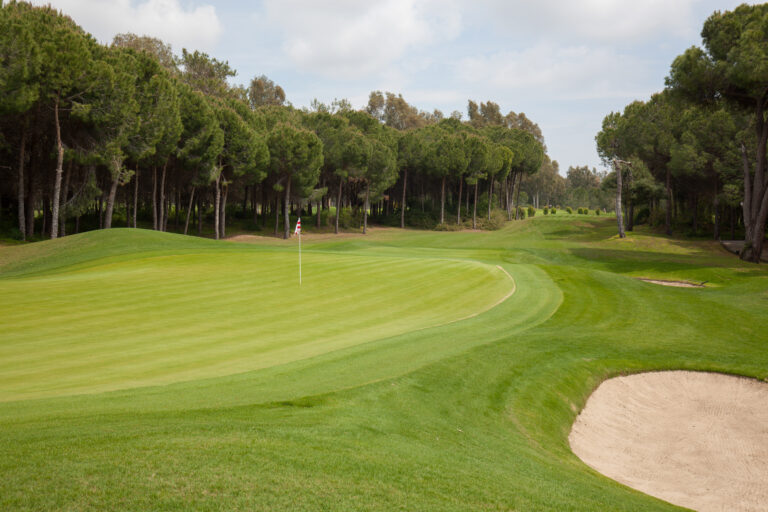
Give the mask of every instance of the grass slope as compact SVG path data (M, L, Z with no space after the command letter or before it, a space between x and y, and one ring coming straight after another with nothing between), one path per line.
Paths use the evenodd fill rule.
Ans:
M207 356L200 356L193 379L164 385L77 396L71 383L59 390L64 396L0 403L0 509L305 510L670 510L674 507L617 484L586 467L568 450L567 437L571 422L593 388L606 377L624 372L671 368L704 369L768 378L768 319L764 314L768 291L768 273L761 267L746 265L711 244L683 242L640 232L623 241L613 238L614 220L564 216L532 218L495 233L442 233L382 230L368 237L321 240L305 246L313 266L341 271L376 261L391 269L366 285L376 286L400 272L407 283L433 265L480 279L482 290L495 290L492 300L470 287L434 297L434 306L447 314L439 320L393 332L389 310L448 283L433 275L400 296L398 286L382 288L370 301L372 333L366 340L349 340L306 358L305 333L291 357L257 370L205 378ZM164 308L176 262L186 262L181 276L198 281L193 293L215 275L208 302L193 300L154 320L154 331L174 330L187 309L228 317L232 304L216 296L217 283L227 277L226 268L248 267L253 258L264 258L270 269L280 269L286 245L281 242L257 248L153 234L138 249L120 239L140 235L127 231L59 241L62 247L30 246L1 249L40 251L29 263L0 252L3 324L14 325L5 308L51 300L34 289L65 281L68 289L118 300L120 296L87 279L94 275L138 281L146 268L157 269L142 285L146 308ZM272 300L263 303L268 324L280 303L302 302L301 315L322 307L323 290L282 299L285 290L277 286ZM705 289L676 289L640 282L633 277L709 281ZM493 270L499 264L515 278L516 292L506 301L469 319L436 325L483 309L509 290L506 276ZM33 391L39 380L49 393L54 379L43 373L16 385ZM313 328L319 332L347 319L342 312L330 323L317 316ZM337 307L355 309L364 295L363 286ZM251 293L235 279L222 296ZM70 341L75 349L89 337L84 329ZM104 255L98 236L113 236ZM140 364L154 366L153 358L140 357ZM122 330L136 330L135 322L124 322ZM108 317L121 323L119 308ZM126 385L127 373L112 383ZM57 348L48 345L39 357ZM227 262L219 272L215 261Z

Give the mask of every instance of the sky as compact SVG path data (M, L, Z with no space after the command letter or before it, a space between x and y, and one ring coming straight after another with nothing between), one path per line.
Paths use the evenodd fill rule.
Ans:
M51 3L105 44L117 33L129 32L161 38L179 54L182 48L200 50L228 63L239 73L232 82L247 85L253 77L264 74L284 88L288 101L298 108L308 106L315 98L324 103L346 97L356 109L366 106L369 93L375 90L397 92L420 110L460 111L466 120L467 101L494 101L503 112L523 112L541 127L550 157L560 163L561 174L576 165L602 168L593 140L605 115L635 100L645 100L662 88L672 60L690 46L701 44L700 33L704 20L716 10L730 10L742 2L729 0L464 0L273 0L247 1L222 0L34 0L34 4Z

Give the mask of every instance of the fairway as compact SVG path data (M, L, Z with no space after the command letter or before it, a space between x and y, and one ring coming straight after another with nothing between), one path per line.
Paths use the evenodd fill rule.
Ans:
M303 239L303 284L299 288L296 241L265 239L255 244L239 244L137 230L109 230L0 250L0 510L624 510L676 510L675 506L619 484L591 469L572 453L567 440L573 421L599 383L613 376L653 370L704 370L768 379L768 270L740 261L711 241L672 239L639 228L622 241L615 236L615 219L560 214L511 223L498 232L440 232L374 228L370 235ZM638 280L707 282L704 288L675 288Z

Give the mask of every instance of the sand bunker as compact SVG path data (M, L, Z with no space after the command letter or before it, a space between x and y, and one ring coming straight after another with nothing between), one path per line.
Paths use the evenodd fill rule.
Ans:
M589 399L573 426L569 439L572 451L587 464L607 476L626 485L674 504L703 511L768 511L768 383L727 375L699 372L671 371L646 373L611 379L602 383Z
M665 286L679 287L692 288L703 288L705 285L686 281L682 281L662 280L646 278L637 278L642 281Z

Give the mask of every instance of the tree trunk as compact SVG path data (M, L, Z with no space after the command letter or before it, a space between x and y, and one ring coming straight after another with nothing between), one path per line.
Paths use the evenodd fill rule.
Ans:
M137 218L138 200L139 184L138 186L139 180L139 167L137 162L135 170L134 183L134 191L133 212L132 227L137 229Z
M508 221L511 220L511 213L509 187L509 183L508 176L505 180L504 189L505 187L505 204L508 216Z
M488 204L488 219L490 222L491 216L491 211L493 192L493 187L494 179L492 175L489 182Z
M476 217L477 209L477 202L478 188L479 178L478 178L475 184L474 191L474 198L473 215L473 219L472 223L473 229L477 229Z
M370 186L368 181L366 179L366 192L364 208L363 221L363 234L367 234L367 221L368 217L369 199L369 190Z
M167 165L167 160L163 166L161 177L160 185L159 210L159 215L158 226L161 231L166 231L166 219L165 188L166 175Z
M24 168L26 153L25 154L27 131L27 123L25 122L22 127L21 143L20 146L18 172L18 218L19 228L22 240L26 240L25 200L25 187Z
M517 190L514 202L515 208L515 220L519 220L519 211L520 207L519 202L519 198L522 180L522 172L518 172L519 180L518 178Z
M178 174L177 172L176 186L176 190L175 213L175 218L174 229L178 234L179 228L180 213L181 195L181 190L179 186Z
M718 192L718 181L715 177L715 184L713 205L714 215L714 232L713 236L714 240L720 240L720 221L721 223L720 214Z
M671 173L668 167L666 173L666 184L667 204L665 218L665 231L667 235L672 235L671 222L672 224L672 201L671 178Z
M153 178L152 195L153 221L153 230L158 230L158 219L157 196L157 177L156 166L153 166L152 171Z
M34 213L35 199L34 176L34 172L35 168L31 165L29 167L29 172L27 177L26 190L27 190L26 195L25 212L26 228L25 233L27 238L30 238L34 236L34 228L35 222Z
M407 179L408 175L408 171L407 166L404 170L403 181L402 193L401 208L401 214L400 225L401 229L404 229L405 225L406 197Z
M109 229L111 228L113 212L117 189L120 179L121 170L120 170L122 162L116 159L114 159L112 163L113 168L112 175L112 181L108 197L104 223L104 228Z
M457 217L457 224L461 225L461 206L462 196L463 180L464 182L463 177L460 176L459 181L458 204L457 202L458 207L457 210L458 210Z
M184 235L188 235L188 229L190 220L190 216L193 208L193 202L195 191L195 187L193 186L191 191L188 210L186 216L186 220L184 230Z
M61 135L61 131L59 117L59 98L57 94L55 102L54 114L57 151L57 164L55 174L53 198L52 224L51 229L51 239L57 238L58 234L58 221L61 184L63 169L63 164L64 150Z
M341 206L342 194L343 183L340 177L338 189L337 200L336 204L335 227L335 234L339 234L339 223Z
M59 225L59 236L62 237L66 236L66 217L63 213L65 207L67 202L68 192L71 178L73 162L70 161L66 172L64 180L64 184L60 206L59 214L60 218Z
M215 182L215 190L214 213L214 227L215 239L219 241L220 235L220 226L219 222L220 216L220 199L221 201L220 187L221 171L217 175Z
M624 230L622 215L622 175L619 163L614 160L613 164L615 170L617 183L616 202L615 206L616 210L616 214L618 227L618 233L621 239L626 237Z
M203 209L203 203L202 198L198 194L197 207L196 215L197 217L197 228L198 236L202 236Z
M441 191L441 200L440 221L440 225L444 224L444 220L445 198L445 188L447 176L446 178L445 174L442 178Z
M275 204L274 209L275 217L274 236L278 236L279 231L279 227L280 205L280 201L278 197L276 197L275 200Z
M223 194L221 202L221 208L220 223L221 221L220 234L221 238L226 238L226 207L228 192L228 185L222 185L223 190Z
M292 180L290 174L287 179L285 190L284 218L284 239L290 239L290 202L291 182Z

